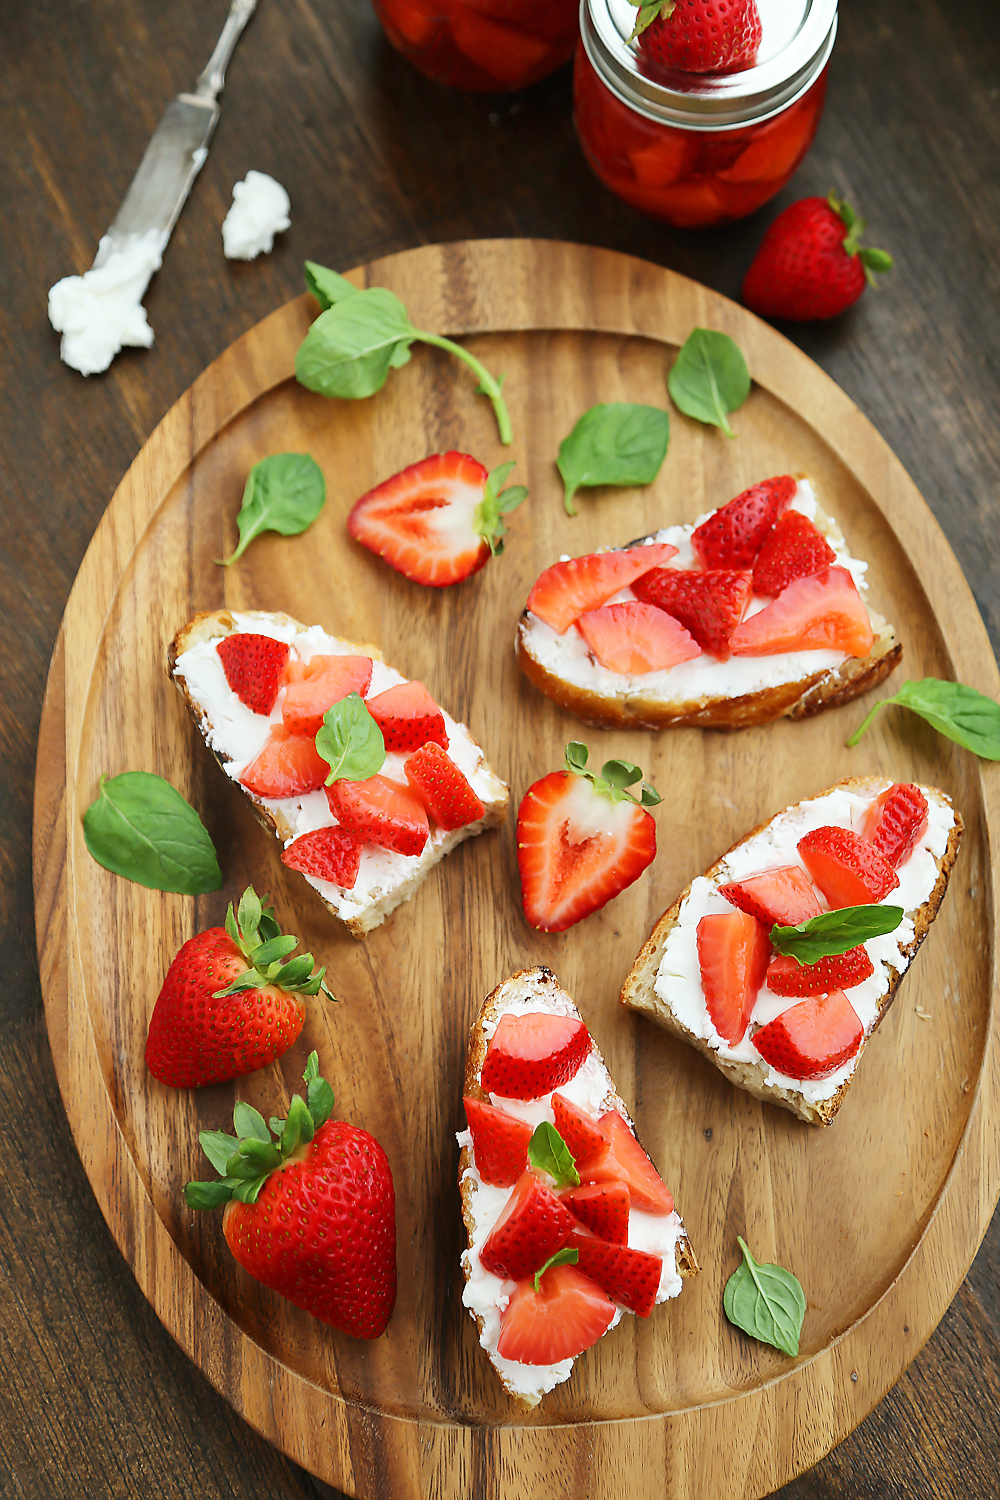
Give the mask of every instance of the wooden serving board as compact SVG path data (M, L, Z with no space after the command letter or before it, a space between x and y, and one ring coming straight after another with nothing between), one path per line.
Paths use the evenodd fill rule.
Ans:
M857 555L870 559L871 596L905 641L903 676L953 676L997 697L998 671L969 589L935 521L891 451L837 387L790 343L737 306L670 272L611 252L516 240L429 247L373 263L353 278L397 291L417 325L464 337L493 371L505 370L515 443L501 450L490 409L460 364L425 347L370 401L331 403L296 386L291 369L313 305L303 296L255 327L202 375L152 434L110 503L71 592L50 672L38 753L34 854L38 943L49 1033L65 1105L89 1179L121 1250L164 1325L246 1420L315 1474L357 1496L760 1497L811 1465L865 1416L927 1340L971 1263L998 1197L997 772L903 713L888 711L854 752L844 746L864 707L737 733L584 731L521 678L511 648L517 615L535 575L550 562L697 516L769 473L807 470ZM691 877L772 812L851 773L935 782L953 796L968 830L944 908L832 1128L820 1131L736 1091L701 1057L617 1005L619 987L652 923ZM516 967L548 963L575 997L684 1216L703 1274L645 1323L633 1318L577 1361L573 1376L529 1416L505 1397L463 1308L456 1140L468 1026L487 991ZM330 918L216 768L164 671L167 642L195 611L223 607L283 610L349 638L380 642L387 659L466 721L513 792L507 828L463 845L385 925L358 944ZM228 1255L218 1214L191 1214L181 1185L206 1171L197 1130L228 1127L236 1094L280 1115L313 1046L336 1090L338 1114L368 1127L387 1148L397 1190L399 1297L388 1334L370 1345L332 1332L251 1281ZM167 965L183 939L214 922L251 879L332 973L341 1004L312 1001L302 1040L278 1065L230 1087L174 1093L151 1081L142 1064L147 1021ZM659 856L648 874L599 914L559 937L530 930L520 910L512 810L530 782L560 764L567 739L587 738L595 761L626 755L660 788ZM348 540L343 518L358 494L428 452L451 447L473 451L490 467L511 456L532 497L513 517L508 551L465 585L436 592L408 583ZM553 457L578 415L598 399L666 403L665 374L677 347L697 323L728 331L744 349L756 384L730 440L673 412L670 453L653 486L579 495L580 518L565 517ZM219 850L226 888L199 900L144 890L99 868L86 854L80 821L102 774L142 768L165 775L200 809ZM259 457L283 449L311 451L326 472L328 503L302 539L262 538L229 570L212 561L232 549L245 472ZM734 1331L722 1317L722 1288L738 1261L738 1232L759 1256L795 1269L808 1296L800 1356L794 1362Z

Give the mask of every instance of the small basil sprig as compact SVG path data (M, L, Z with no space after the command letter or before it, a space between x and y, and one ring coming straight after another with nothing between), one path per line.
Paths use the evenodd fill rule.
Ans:
M742 1238L738 1236L738 1243L744 1255L744 1261L727 1282L724 1293L724 1308L726 1316L731 1323L752 1337L769 1344L792 1357L797 1356L801 1329L806 1305L802 1288L795 1275L776 1264L758 1264Z
M240 539L235 551L227 558L215 560L221 565L228 566L240 557L254 538L268 530L287 536L298 535L316 519L325 501L325 481L320 467L310 455L295 453L280 453L268 456L253 466L247 478L237 522Z
M524 485L511 486L505 489L500 488L514 467L516 461L508 461L495 469L489 474L482 501L477 505L473 515L473 528L488 543L493 557L502 554L507 528L503 516L517 508L528 497L528 490Z
M326 711L321 728L316 737L316 748L320 756L330 764L331 769L326 781L327 786L338 780L363 781L376 774L385 762L385 747L382 732L357 692L352 692Z
M274 984L289 992L314 995L321 991L331 1000L337 999L324 982L325 967L313 972L314 960L310 953L289 957L300 941L296 936L282 934L268 899L259 898L251 884L243 893L236 914L230 902L224 923L227 933L246 961L247 969L227 986L212 995L217 999Z
M728 421L728 413L738 409L748 397L752 383L743 353L730 337L717 331L695 328L682 346L668 376L668 390L674 402L683 413L704 423L718 426L729 438L735 435Z
M586 768L589 755L589 748L581 742L570 742L565 749L565 766L568 771L590 780L597 791L607 796L614 802L631 800L646 808L657 805L662 799L653 786L643 781L639 798L635 796L626 789L642 779L642 770L634 764L623 760L611 760L605 763L599 776Z
M801 965L813 964L826 957L843 954L872 938L896 931L905 914L902 907L891 905L867 904L833 910L796 925L773 925L769 935L771 944L777 953L793 957Z
M560 445L557 466L564 483L564 504L567 515L575 516L578 509L571 503L578 488L604 485L646 485L655 479L666 455L670 433L669 413L658 408L632 403L595 404L585 412Z
M1000 760L1000 704L964 684L929 677L904 683L897 694L876 704L847 742L848 747L856 746L881 708L893 705L905 707L923 718L943 735L984 759Z
M307 287L324 309L311 326L295 357L296 377L305 387L329 397L356 399L370 396L383 387L390 368L399 368L410 360L411 344L420 342L446 350L468 365L479 378L477 392L488 396L494 409L501 442L508 445L512 437L511 421L501 393L503 375L498 380L466 349L443 336L414 328L401 301L385 288L373 287L362 290L323 266L307 261L305 269Z
M553 1267L565 1264L577 1264L579 1259L579 1253L576 1248L568 1247L563 1247L549 1258L541 1268L534 1274L534 1288L536 1292L541 1292L541 1280L547 1270Z
M86 846L93 858L106 869L151 889L194 895L218 889L223 882L214 846L197 813L177 790L157 774L139 771L101 777L99 795L84 814L83 829Z
M543 1120L531 1135L528 1147L528 1159L533 1167L548 1174L554 1181L557 1188L579 1186L580 1180L574 1158L560 1133L552 1123Z

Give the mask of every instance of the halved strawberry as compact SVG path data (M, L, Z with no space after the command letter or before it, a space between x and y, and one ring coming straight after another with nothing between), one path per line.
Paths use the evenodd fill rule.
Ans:
M778 517L795 495L797 482L790 476L781 476L762 481L739 495L716 511L692 532L691 541L694 552L705 568L743 569L752 568L763 541Z
M740 909L729 912L702 916L697 927L697 944L702 986L709 1015L717 1033L734 1047L744 1038L758 991L764 982L770 951L767 929L755 918Z
M530 591L526 608L559 633L563 633L578 616L601 605L651 568L664 565L679 549L669 544L653 544L590 554L556 563L541 574Z
M795 579L808 576L818 572L836 561L836 554L816 525L799 511L789 510L780 516L764 540L753 568L753 587L755 594L776 595Z
M773 925L796 925L821 914L822 908L812 885L804 871L799 866L780 866L742 880L718 886L719 894L741 910L756 918L769 928Z
M662 1272L662 1258L593 1236L585 1230L575 1229L569 1241L570 1247L578 1250L578 1270L594 1281L615 1302L630 1309L642 1317L648 1317L653 1310Z
M620 1181L610 1181L603 1183L583 1185L563 1194L563 1201L577 1219L594 1234L611 1243L623 1245L627 1243L630 1196L627 1185Z
M418 681L408 681L396 685L368 699L365 705L382 732L386 750L392 752L404 752L418 749L426 743L434 742L446 751L449 741L442 712L422 683Z
M868 812L862 835L875 845L896 870L907 860L926 830L928 821L928 808L926 800L920 789L912 784L894 784L878 797Z
M528 1170L518 1180L506 1204L480 1251L480 1260L485 1269L498 1276L518 1280L537 1272L553 1254L565 1244L576 1226L576 1220L559 1198Z
M316 878L326 880L346 889L353 889L357 879L360 863L362 844L343 828L327 826L303 834L282 850L281 859L286 866Z
M764 1060L785 1076L801 1080L824 1077L843 1065L858 1051L864 1035L863 1027L847 996L840 989L827 994L803 1000L757 1031L752 1038L755 1047Z
M421 802L408 788L386 777L377 774L358 783L340 779L325 789L331 810L340 824L357 839L364 843L372 843L405 855L416 856L423 851L430 833L426 812ZM325 763L329 775L329 764Z
M776 956L767 968L766 981L769 989L779 996L804 997L828 993L836 989L849 989L863 982L873 974L875 967L862 944L842 954L825 957L811 964L801 964L791 956Z
M317 753L314 737L307 735L289 735L282 726L272 725L270 737L256 758L239 777L240 783L253 793L264 798L287 798L320 789L330 771L330 765Z
M600 1129L608 1144L602 1156L583 1164L576 1164L583 1183L601 1183L621 1180L628 1186L632 1207L654 1214L670 1214L674 1206L672 1195L622 1116L616 1111L608 1111L600 1118Z
M523 1364L546 1366L577 1355L593 1345L609 1327L615 1315L615 1306L597 1284L570 1265L550 1267L541 1279L539 1291L535 1291L533 1277L520 1281L502 1315L497 1351L500 1356Z
M371 683L372 661L365 656L344 656L313 656L308 663L289 662L286 672L286 690L282 708L282 723L289 733L316 735L322 726L324 713L334 704L354 691L363 697Z
M575 622L596 659L610 671L628 674L642 674L667 668L700 655L702 650L677 620L654 605L635 600L603 606L580 615Z
M278 694L289 659L290 649L287 643L259 634L247 632L229 635L218 643L216 649L221 660L228 685L244 705L256 713L264 715L270 714Z
M870 651L874 637L870 618L849 571L837 565L789 584L772 603L737 626L731 638L731 651L738 656L768 655L803 650L831 649L844 652L848 656L865 657Z
M742 618L751 593L752 575L750 570L657 568L637 579L631 587L639 599L655 605L680 622L702 649L721 659L728 659L731 634Z
M532 1135L531 1125L490 1104L465 1097L463 1101L470 1130L472 1135L476 1167L483 1181L499 1187L512 1187L526 1170L528 1145Z
M462 772L435 741L425 744L405 761L404 771L410 785L438 826L448 831L463 827L482 818L486 812L483 804Z
M574 1158L578 1169L584 1164L605 1152L607 1145L606 1137L600 1130L598 1123L577 1106L559 1093L553 1093L551 1102L554 1114L556 1127Z
M851 830L836 826L823 826L808 833L797 843L798 851L810 875L833 909L880 902L899 885L899 879L890 863L880 851L864 837Z
M481 1086L485 1092L512 1099L532 1099L540 1097L568 1082L575 1076L590 1049L590 1034L581 1020L544 1011L520 1013L507 1013L502 1016L490 1041L481 1072Z

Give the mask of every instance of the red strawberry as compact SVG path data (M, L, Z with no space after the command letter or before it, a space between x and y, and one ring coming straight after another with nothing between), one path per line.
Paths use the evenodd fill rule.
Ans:
M576 1224L573 1216L557 1196L529 1171L524 1171L481 1250L480 1259L485 1269L498 1276L517 1280L536 1273L556 1251L565 1245Z
M874 973L874 965L862 944L842 954L825 957L811 964L801 964L791 956L776 956L767 969L766 981L769 989L779 996L804 997L828 993L836 989L848 989L862 983Z
M481 1074L481 1086L485 1092L512 1099L537 1099L568 1082L576 1075L591 1046L589 1032L581 1019L539 1011L503 1014L489 1043Z
M777 521L771 531L765 538L753 570L753 587L755 594L776 595L795 579L815 574L836 561L836 554L815 524L799 511L787 510Z
M609 1111L600 1118L600 1129L607 1142L606 1151L596 1160L577 1165L583 1183L602 1183L612 1181L623 1181L629 1189L631 1205L640 1210L655 1214L670 1214L674 1206L672 1195L622 1116L616 1111Z
M820 915L822 909L810 881L799 866L781 866L743 880L719 886L719 893L741 910L756 918L769 928L773 925L796 925Z
M526 608L559 633L563 633L578 616L601 605L651 568L664 565L679 550L670 544L653 544L591 554L556 563L541 574L530 591Z
M230 635L219 642L216 649L221 659L228 685L244 705L257 714L270 715L282 683L290 652L288 644L264 635L246 632Z
M499 495L495 491L513 465L503 465L491 477L482 464L469 455L452 451L420 460L359 498L346 520L349 534L409 579L436 588L460 582L484 566L492 554L502 550L503 515L527 496L523 487L512 487Z
M338 780L326 788L327 799L334 815L346 830L362 843L372 843L405 855L416 856L422 853L430 834L427 816L422 803L409 789L386 777L377 774L360 782Z
M432 741L446 751L449 743L443 714L422 683L414 680L395 685L367 700L365 705L382 732L386 750L390 752L404 752L414 750Z
M742 292L745 304L762 317L801 321L832 318L854 303L865 289L866 279L875 285L874 272L886 272L892 268L892 258L884 251L858 245L865 221L857 219L849 205L831 193L828 198L809 197L789 205L771 224L745 277Z
M627 1185L619 1181L610 1181L602 1183L586 1185L570 1190L563 1195L563 1201L577 1219L602 1240L621 1245L627 1244L630 1197Z
M694 552L705 569L738 569L752 568L764 539L779 515L794 497L797 487L795 479L787 475L764 480L739 495L715 512L693 531L691 541Z
M265 798L289 798L319 789L323 786L331 767L317 752L314 738L309 735L289 735L282 726L272 725L269 739L257 757L239 778L240 783L255 795Z
M476 1166L483 1181L498 1187L512 1187L526 1170L528 1145L532 1135L531 1125L490 1104L465 1097L463 1101L472 1138Z
M385 1332L396 1298L396 1243L394 1190L390 1166L381 1145L365 1130L329 1118L334 1104L333 1090L318 1074L318 1056L311 1053L303 1076L308 1086L307 1102L294 1095L287 1122L273 1121L271 1133L257 1110L238 1102L233 1116L241 1139L210 1131L201 1132L202 1147L224 1180L185 1185L187 1205L198 1210L226 1204L222 1229L235 1259L260 1282L325 1323L354 1337L373 1339Z
M571 1266L566 1264L551 1267L540 1280L540 1290L535 1291L534 1277L520 1281L502 1315L497 1351L501 1357L529 1365L551 1365L564 1359L574 1357L593 1345L609 1327L615 1315L615 1306L594 1282Z
M899 879L892 866L882 853L865 838L849 829L833 826L823 826L808 833L797 844L798 851L810 875L833 909L880 902L899 885Z
M662 67L693 73L725 73L752 67L762 38L762 25L755 0L661 0L655 4L642 0L633 37L638 33L642 50Z
M864 1030L846 995L840 989L827 994L803 1000L757 1031L751 1040L764 1060L785 1076L802 1080L823 1077L839 1068L857 1052L864 1035Z
M849 571L839 566L831 566L809 577L799 578L788 585L771 604L742 622L732 634L731 647L733 654L739 656L755 656L806 650L831 649L862 658L868 655L874 638L870 618Z
M240 900L238 918L229 906L225 926L208 929L185 942L170 965L151 1015L145 1051L146 1066L156 1079L173 1088L199 1087L236 1078L269 1065L295 1042L303 1027L305 1015L303 996L326 990L323 968L301 979L281 973L288 959L258 964L255 957L264 943L282 935L272 915L249 886ZM301 968L312 967L312 955L303 955L293 961ZM298 940L287 939L293 948Z
M436 742L425 744L404 762L404 772L411 787L439 827L448 832L478 821L485 815L485 807L462 772Z
M729 657L729 638L742 617L751 594L752 575L749 570L717 569L713 568L705 570L658 568L639 578L632 587L639 599L655 605L680 622L702 649L723 660Z
M607 1142L597 1123L574 1104L559 1093L553 1093L551 1102L555 1119L555 1125L576 1163L577 1168L605 1152Z
M868 812L862 835L875 845L896 870L907 860L926 830L928 819L927 801L919 788L911 784L894 784L877 798Z
M363 845L343 828L328 826L301 835L284 848L281 855L282 862L288 867L315 878L331 882L345 889L353 889L357 879Z
M578 1251L578 1270L595 1282L614 1301L643 1317L649 1317L654 1307L662 1270L662 1258L629 1247L625 1244L611 1243L592 1235L587 1230L575 1229L568 1244Z
M580 615L575 623L596 659L610 671L628 674L641 674L667 668L700 655L700 648L678 621L653 605L636 600L604 606Z
M287 732L316 736L322 726L324 714L334 704L354 691L362 698L369 688L373 662L365 656L333 656L314 656L308 663L290 662L286 674L287 685L282 708L282 722Z
M702 986L709 1015L717 1033L734 1047L744 1038L758 991L763 984L770 954L767 929L753 917L740 910L703 916L697 926L697 944Z

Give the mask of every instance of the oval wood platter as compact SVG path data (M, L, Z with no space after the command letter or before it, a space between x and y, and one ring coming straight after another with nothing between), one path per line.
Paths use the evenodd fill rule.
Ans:
M38 943L49 1033L69 1121L98 1200L123 1254L164 1325L241 1415L306 1468L357 1496L762 1496L812 1464L866 1415L927 1340L972 1260L998 1196L996 903L997 773L900 711L885 712L856 751L844 748L862 705L739 733L587 731L526 684L512 657L514 623L532 580L550 561L697 516L768 473L807 470L858 554L871 560L872 598L905 640L904 676L953 676L997 697L998 670L968 587L936 523L892 452L837 387L790 343L737 306L666 270L609 252L552 243L480 242L408 251L352 273L400 294L417 325L465 337L493 371L506 371L515 442L501 450L489 408L460 364L425 347L370 401L329 403L294 384L292 359L312 312L304 296L256 326L203 374L154 431L111 501L73 586L52 663L40 734L34 844ZM953 796L968 830L944 908L832 1128L820 1131L736 1091L696 1054L617 1005L619 987L654 920L690 878L772 812L851 773L936 782ZM633 1318L578 1361L571 1379L528 1416L503 1393L463 1308L455 1145L468 1027L486 992L516 967L549 963L578 1003L684 1215L703 1273L645 1323ZM465 720L513 791L507 828L463 845L386 924L359 944L336 926L217 770L164 671L167 642L195 611L222 607L284 610L350 638L380 642L387 659ZM336 1334L252 1282L227 1254L218 1214L190 1214L181 1185L206 1171L197 1130L229 1126L236 1087L169 1092L143 1071L145 1029L165 969L183 939L215 922L251 878L332 974L342 1003L311 1002L304 1036L280 1064L239 1083L239 1095L278 1115L316 1046L342 1116L367 1126L387 1148L397 1188L399 1298L387 1335L370 1345ZM641 764L665 797L657 813L660 853L650 872L601 913L559 937L530 930L520 910L512 811L531 780L561 763L565 741L583 735L597 760L622 755ZM414 459L449 446L476 452L490 467L510 456L532 499L513 516L508 551L462 587L424 591L348 541L343 517L357 495ZM673 412L671 450L653 486L580 495L580 518L565 517L553 456L581 411L599 399L666 403L665 374L677 347L696 324L728 331L743 347L756 382L732 441ZM102 775L141 767L165 775L201 810L219 850L226 888L199 900L149 891L108 874L87 856L80 821ZM328 503L302 539L263 538L229 570L212 561L232 549L245 472L260 456L288 448L313 452L326 472ZM722 1315L722 1288L738 1261L737 1233L763 1258L795 1269L808 1300L800 1356L794 1362L732 1330Z

